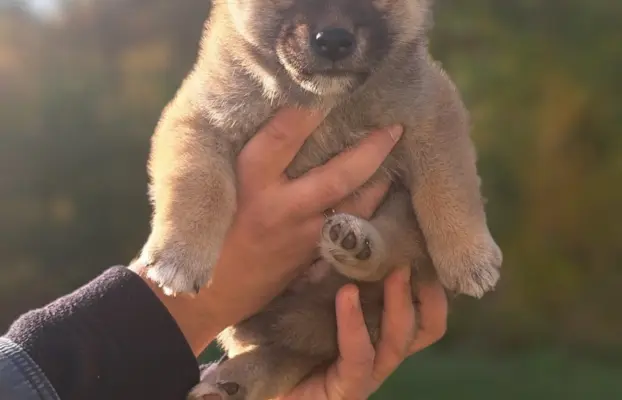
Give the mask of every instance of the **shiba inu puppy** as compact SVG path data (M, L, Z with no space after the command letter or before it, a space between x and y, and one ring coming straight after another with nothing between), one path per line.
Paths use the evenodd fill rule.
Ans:
M427 35L431 24L430 0L214 0L197 63L164 113L154 135L149 166L153 207L152 232L139 258L150 267L148 276L171 293L195 292L207 282L236 209L235 157L260 126L282 106L304 106L323 110L328 115L286 170L292 179L325 162L365 137L372 129L399 122L406 130L379 172L394 181L390 193L370 221L346 214L331 215L319 235L321 260L334 268L323 280L287 291L255 316L223 332L219 339L231 359L204 372L202 382L190 393L191 399L214 393L225 399L264 400L284 394L318 365L332 361L337 355L334 297L339 287L350 280L360 284L363 308L372 339L377 341L382 309L382 279L398 264L431 269L449 291L480 297L496 286L503 257L487 226L476 163L476 153L469 134L469 115L452 81L429 56Z

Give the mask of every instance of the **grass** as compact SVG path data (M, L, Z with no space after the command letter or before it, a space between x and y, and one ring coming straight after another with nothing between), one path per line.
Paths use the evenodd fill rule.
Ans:
M463 400L612 400L622 399L622 363L615 366L594 363L583 359L575 358L556 353L541 352L501 358L489 358L456 352L441 352L429 350L420 353L404 363L370 400L444 400L456 398ZM218 352L212 348L201 361L217 358Z
M455 354L423 352L404 363L372 399L377 400L436 400L456 398L463 400L597 400L622 399L622 367L605 366L557 354L536 353L504 358L494 359Z

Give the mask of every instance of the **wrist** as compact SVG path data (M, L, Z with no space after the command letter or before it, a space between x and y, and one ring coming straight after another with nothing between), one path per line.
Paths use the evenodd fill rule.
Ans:
M128 268L142 278L145 283L168 310L182 332L193 352L197 356L201 354L207 347L226 326L222 326L213 308L213 302L209 300L210 295L204 290L200 292L198 296L190 296L186 294L182 294L175 296L167 296L159 286L146 277L146 267L137 263L133 263Z

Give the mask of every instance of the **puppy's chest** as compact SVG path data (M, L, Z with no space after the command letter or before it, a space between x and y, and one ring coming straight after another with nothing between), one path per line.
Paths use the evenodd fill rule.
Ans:
M292 178L299 177L311 169L324 164L339 154L354 147L370 134L373 125L370 121L353 121L343 118L329 116L316 130L307 140L288 168L286 173ZM393 154L388 157L383 165L385 169L391 172L396 172L399 167L396 157Z
M286 172L291 178L297 178L314 168L324 164L341 153L356 146L374 130L391 124L404 122L404 115L396 111L402 109L389 102L377 100L377 96L367 95L354 99L332 110L324 120L305 142L288 168ZM230 143L234 155L238 155L244 146L257 132L277 111L277 107L262 99L257 93L257 99L251 99L245 103L245 107L239 107L229 111L225 121L236 121L236 126L229 129L219 130L219 134L224 142ZM392 175L398 174L404 169L409 152L403 143L398 143L394 150L385 160L382 167L384 171Z

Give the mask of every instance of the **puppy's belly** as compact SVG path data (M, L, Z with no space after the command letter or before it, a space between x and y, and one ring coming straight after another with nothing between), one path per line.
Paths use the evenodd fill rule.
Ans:
M295 293L299 293L303 291L311 285L319 284L330 275L332 266L323 260L319 260L313 264L297 278L292 282L288 288L288 290Z

